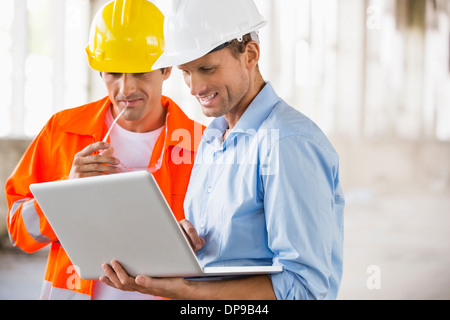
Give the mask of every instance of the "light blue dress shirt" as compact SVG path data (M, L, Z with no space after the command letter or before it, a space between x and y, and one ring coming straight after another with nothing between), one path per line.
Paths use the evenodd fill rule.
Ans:
M224 142L222 137L229 124L224 117L216 118L205 131L197 154L184 204L186 217L206 241L205 246L196 253L202 266L274 265L282 265L285 271L270 276L277 299L336 299L342 275L344 197L339 184L339 157L323 132L308 118L288 105L279 97L268 82L245 112Z

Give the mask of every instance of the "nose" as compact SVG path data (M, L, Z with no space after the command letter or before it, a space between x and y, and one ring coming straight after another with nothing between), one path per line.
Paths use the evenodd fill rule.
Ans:
M135 79L133 75L134 74L127 73L123 73L120 79L120 93L126 97L127 97L136 92L137 91L137 87Z
M185 79L188 86L190 90L190 94L194 96L202 95L202 93L206 92L207 86L207 81L200 76L201 75L192 74L187 78L189 79Z

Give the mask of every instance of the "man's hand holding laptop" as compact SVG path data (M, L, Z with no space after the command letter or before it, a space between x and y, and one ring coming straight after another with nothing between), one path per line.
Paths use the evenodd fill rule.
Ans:
M100 281L112 287L125 291L137 291L143 293L167 297L171 296L176 288L187 284L188 281L183 278L154 278L142 275L140 275L135 278L130 276L118 261L112 260L110 266L106 263L101 266L105 272L105 276L100 277ZM186 237L190 244L193 251L196 252L204 246L205 240L199 236L196 230L188 220L182 220L179 223ZM172 289L168 292L167 288Z

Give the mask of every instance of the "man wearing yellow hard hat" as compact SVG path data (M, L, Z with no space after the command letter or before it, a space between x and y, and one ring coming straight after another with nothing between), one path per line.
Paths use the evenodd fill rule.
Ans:
M118 263L113 264L108 276L123 286L154 294L162 293L169 298L184 299L336 299L342 275L343 224L344 199L339 182L339 157L323 132L308 118L290 106L279 97L269 82L265 81L258 67L260 48L257 31L267 23L259 13L253 0L176 0L173 5L173 12L167 15L165 23L166 50L155 64L155 68L178 66L191 93L197 98L205 115L215 118L205 131L195 162L184 205L187 220L192 224L187 229L202 267L272 265L283 266L283 271L275 274L254 276L230 280L201 282L182 279L159 279L141 275L130 279Z
M162 53L164 48L163 23L164 17L158 8L147 0L116 0L108 3L99 10L92 23L89 44L86 49L89 65L99 72L106 86L108 96L98 101L57 113L48 122L31 144L6 184L6 195L9 209L7 226L12 243L23 250L31 253L51 244L44 280L41 299L158 299L152 296L118 290L97 281L87 281L80 278L45 217L29 190L29 184L64 179L71 179L136 170L148 170L152 172L173 212L179 221L184 219L183 203L197 147L204 127L189 119L171 99L162 95L162 84L171 74L172 68L151 69L154 63ZM179 141L179 134L173 135L176 140L172 140L172 133L179 128L190 134L190 139ZM174 159L181 154L183 159ZM180 152L172 152L175 147Z

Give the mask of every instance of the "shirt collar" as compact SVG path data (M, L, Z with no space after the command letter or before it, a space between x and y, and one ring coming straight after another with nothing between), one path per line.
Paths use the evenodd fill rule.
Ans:
M97 140L101 140L103 135L107 129L104 121L99 121L99 119L104 119L111 102L108 96L98 101L78 108L65 111L70 114L61 120L61 129L66 132L82 135L88 135L93 136Z
M263 88L251 103L239 120L236 125L230 133L230 135L243 133L246 134L255 135L261 125L268 116L276 104L280 100L269 81ZM204 138L207 143L211 143L216 138L221 139L226 130L229 126L224 116L215 118L204 132Z

